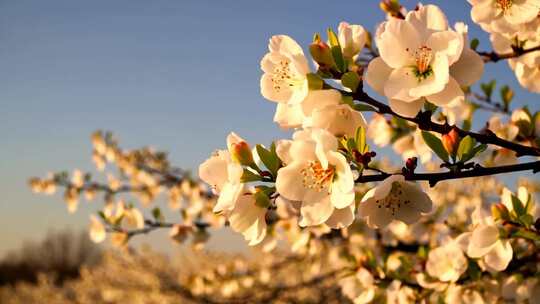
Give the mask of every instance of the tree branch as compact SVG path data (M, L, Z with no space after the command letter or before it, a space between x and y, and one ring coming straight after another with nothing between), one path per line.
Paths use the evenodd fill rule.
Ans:
M417 181L429 181L430 186L434 186L438 182L444 180L459 179L464 178L485 176L506 173L532 170L534 174L540 171L540 161L534 161L513 165L491 167L482 167L478 165L473 168L474 169L463 171L452 171L436 173L384 173L372 175L367 175L358 177L355 182L362 183L378 181L382 181L392 175L403 175L406 180Z
M533 147L523 145L502 139L498 137L492 132L488 130L483 134L467 131L448 124L441 124L431 121L431 112L420 112L414 117L405 117L395 112L387 105L376 100L363 91L359 90L351 96L356 100L373 106L377 108L379 114L389 114L414 123L422 130L427 131L432 131L441 134L446 134L455 127L461 137L469 136L481 143L494 145L514 151L518 157L527 155L530 156L540 156L540 149ZM351 94L346 92L342 92L346 94Z
M523 55L531 52L540 51L540 45L534 47L525 49L516 47L513 48L513 52L509 53L501 54L499 54L493 51L489 52L485 52L477 51L478 54L483 57L484 61L487 62L497 62L501 60L519 57Z

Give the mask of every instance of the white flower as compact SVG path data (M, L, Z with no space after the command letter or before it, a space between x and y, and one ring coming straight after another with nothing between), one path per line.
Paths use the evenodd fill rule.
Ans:
M529 22L536 18L540 11L540 0L468 0L471 5L472 5L471 16L474 22L481 24L493 25L493 23L499 23L503 22L511 24L520 24Z
M375 291L376 287L374 284L374 279L372 275L369 271L364 268L359 268L355 274L344 278L340 280L341 289L344 295L345 295L352 300L354 304L360 304L371 303L375 295Z
M262 95L266 98L272 101L281 103L296 104L302 102L308 93L308 82L306 76L309 72L308 63L300 46L291 38L285 35L278 35L270 37L269 46L269 53L266 54L261 61L261 68L264 73L260 82Z
M520 61L516 62L514 70L517 78L521 86L522 86L532 92L536 93L540 93L540 55L538 55L537 64L532 66L526 64ZM540 52L533 52L537 54Z
M350 224L354 218L354 179L349 165L345 157L337 151L337 139L327 131L320 129L296 131L293 136L293 140L287 153L280 152L286 160L286 166L280 169L276 181L276 188L278 193L289 200L302 202L300 226L319 225L328 220L333 214L335 209L346 209L336 215L341 219L339 221L331 220L344 226Z
M422 213L430 212L432 207L432 202L428 195L416 184L411 182L406 181L402 175L392 175L384 180L376 187L368 191L364 196L359 206L359 216L367 218L367 222L370 227L381 228L386 226L393 220L399 220L409 224L416 222L420 217Z
M229 211L233 209L236 202L244 189L244 185L241 181L243 170L242 166L232 159L230 151L224 150L218 150L208 159L199 166L199 177L204 181L213 187L214 190L219 196L216 206L214 208L214 212ZM228 147L232 147L232 142L244 141L232 132L227 139Z
M519 128L515 125L510 123L503 123L500 116L494 116L489 119L488 124L488 129L494 133L499 137L506 140L510 141L514 140L517 136L519 132ZM500 165L507 165L515 163L518 160L514 152L508 149L503 148L499 148L495 157L494 162Z
M250 246L257 245L265 238L267 227L265 217L267 209L257 205L251 193L247 192L242 194L238 199L228 218L230 223L230 225L233 230L242 234Z
M429 275L444 282L456 282L465 271L467 268L467 260L458 244L454 241L450 241L446 245L438 247L430 251L428 255L428 260L426 264L426 269Z
M367 124L363 116L360 112L353 110L348 104L340 104L336 105L330 105L319 109L315 109L312 113L312 115L309 121L304 122L304 128L310 127L324 129L337 136L341 136L346 135L350 137L353 137L358 127L366 128Z
M393 134L393 129L388 122L384 116L380 114L374 114L371 118L368 129L366 134L368 138L372 140L377 146L381 147L385 146L389 144L392 138Z
M383 23L378 29L376 35L376 40L381 56L371 61L367 70L366 81L375 91L389 98L389 104L394 111L402 115L412 117L416 115L424 103L424 98L436 105L443 106L463 99L464 95L457 81L450 75L449 68L460 59L463 47L463 38L460 34L448 29L446 17L438 7L431 5L421 7L418 11L410 12L404 20L393 18Z
M473 289L467 289L463 286L457 285L450 285L446 292L445 301L444 303L451 303L474 304L483 304L487 303L482 299L482 297L479 292Z
M512 259L513 251L509 240L500 238L499 231L492 218L483 211L479 206L472 214L474 229L472 232L463 233L455 240L460 244L468 256L472 258L481 258L487 269L492 272L499 271L504 271Z
M351 59L360 53L367 41L367 33L362 26L358 25L351 25L346 22L341 22L338 27L338 38L344 57Z
M516 197L526 209L527 213L536 216L536 204L533 203L531 195L525 186L519 186ZM516 212L514 209L512 201L512 196L514 195L508 188L504 187L502 191L501 197L501 201L511 214L512 213L517 216Z
M102 242L106 237L106 231L102 221L95 216L94 215L90 215L90 225L89 232L90 238L93 242L98 243Z

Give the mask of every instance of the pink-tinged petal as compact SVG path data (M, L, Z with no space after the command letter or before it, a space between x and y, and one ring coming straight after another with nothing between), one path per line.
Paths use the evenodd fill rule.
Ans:
M494 226L488 225L483 226L479 226L473 231L467 251L467 255L473 258L478 258L483 256L487 254L491 250L498 240L499 234L498 229Z
M304 55L303 51L299 44L289 36L285 35L274 35L269 39L269 43L268 47L270 52L275 52L293 56L296 55Z
M484 63L481 57L474 51L469 48L464 48L461 56L459 60L450 67L450 75L458 82L460 86L469 86L477 82L482 77L484 69Z
M475 23L488 23L496 17L497 12L495 6L495 2L491 0L483 0L478 2L472 6L471 13L471 17Z
M498 241L490 252L486 255L484 260L487 265L492 269L496 271L504 271L512 259L513 251L510 243L507 239L503 241Z
M316 147L316 143L312 140L294 140L291 145L289 152L290 158L291 156L292 161L304 161L302 162L314 161L318 159L315 151Z
M425 213L431 212L433 203L431 199L422 189L419 185L411 182L403 182L402 185L403 193L404 197L411 201L411 203L416 210L420 212Z
M199 166L199 176L203 181L214 187L219 194L219 192L228 179L228 170L227 172L228 164L227 160L228 154L226 151L223 150L218 152L219 154L211 157L204 162Z
M347 227L353 223L354 219L354 211L355 207L353 203L349 207L341 209L334 209L332 214L325 223L328 226L333 229L341 229Z
M461 55L464 46L463 41L462 35L456 32L452 31L444 31L440 32L436 32L430 35L430 36L426 42L426 45L431 49L434 54L440 53L445 54L448 58L448 65L451 65L458 61Z
M425 5L416 10L411 11L406 15L406 20L410 22L418 28L425 27L428 29L438 31L445 31L448 27L448 23L447 19L445 15L440 8L434 5Z
M278 103L276 108L276 112L273 119L280 127L284 129L297 128L301 126L305 119L302 109L301 105L297 104L292 104Z
M303 200L307 190L304 186L303 181L303 176L300 171L305 168L307 164L303 162L293 162L282 168L278 170L276 181L276 189L279 194L290 200L300 201Z
M242 193L244 189L244 184L240 183L226 183L223 187L220 194L216 204L213 209L213 212L229 211L233 209L238 199Z
M393 68L400 68L408 65L411 61L412 55L416 49L420 46L421 42L419 33L413 25L408 22L394 18L392 18L384 23L384 28L381 29L380 35L377 39L380 55L387 65Z
M330 201L330 197L326 196L324 199L316 201L303 201L301 209L301 217L299 225L303 227L308 226L313 226L321 224L325 222L332 215L334 208Z
M448 82L444 89L440 92L426 97L427 100L432 103L439 106L444 106L452 103L456 104L462 102L464 99L464 94L456 80L452 77L450 77Z
M410 102L419 98L410 94L412 90L420 84L414 73L413 68L408 66L409 67L405 67L393 70L385 84L384 91L384 95L391 99L398 99L403 101Z
M320 109L330 105L337 105L341 103L342 95L336 90L311 90L308 94L304 101L303 101L301 105L303 113L307 116L311 116L312 112L316 109Z
M381 95L384 95L384 88L387 81L391 72L392 72L392 68L387 65L381 57L378 57L372 60L371 60L369 64L366 72L365 79L370 87L375 91Z
M389 104L392 110L397 113L403 116L408 117L415 117L421 109L424 103L424 99L422 98L418 99L411 102L407 102L396 99L391 99L389 100Z
M391 221L392 223L393 218L390 212L385 208L381 208L376 204L375 199L371 199L366 201L359 204L359 216L366 218L366 221L369 227L374 228L383 228L387 226Z
M519 24L523 24L532 21L537 17L540 12L540 0L523 0L521 1L514 1L510 7L507 12L504 13L504 17L509 23L518 25Z

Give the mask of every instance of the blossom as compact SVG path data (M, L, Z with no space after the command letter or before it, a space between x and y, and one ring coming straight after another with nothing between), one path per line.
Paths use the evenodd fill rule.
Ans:
M426 100L436 105L443 106L463 99L464 95L457 81L451 76L449 71L450 67L460 59L463 48L463 37L458 33L448 29L446 17L438 7L431 5L421 7L418 11L410 12L404 20L392 18L385 22L378 28L375 39L379 48L380 56L371 61L367 70L366 81L375 91L389 98L389 104L394 111L402 115L412 117L416 115Z
M486 24L489 26L497 26L497 23L521 24L534 20L540 12L540 0L522 0L518 1L514 0L468 0L472 6L471 17L475 23Z
M481 56L475 51L470 48L468 40L468 26L461 22L457 22L454 27L457 33L461 34L463 49L459 58L454 64L450 66L450 75L458 82L460 86L470 86L478 81L482 76L484 69L484 62ZM460 99L452 103L456 104L460 104L458 103L464 99Z
M96 216L92 215L90 215L90 223L89 232L90 238L93 242L98 243L102 242L106 237L106 230L101 220L99 220Z
M426 264L426 269L429 275L444 282L456 282L465 271L467 268L467 260L458 244L454 241L450 241L446 245L438 247L430 251L428 255L428 260Z
M401 155L403 160L407 160L409 158L417 156L422 164L424 164L430 161L432 157L431 149L427 145L424 141L421 134L421 130L417 128L413 134L408 134L401 137L394 142L393 148L396 152Z
M474 228L472 232L466 232L457 237L457 241L462 247L468 256L472 258L480 258L483 262L489 271L503 271L512 259L513 253L509 240L500 238L499 230L491 217L483 212L479 206L472 214Z
M358 304L371 303L375 295L375 290L376 288L373 276L369 271L364 268L359 268L354 275L348 276L340 280L341 289L344 295L345 295L352 300L354 304Z
M376 187L368 191L364 196L359 206L359 215L367 219L367 222L370 227L379 228L385 227L393 220L399 220L409 224L416 222L420 217L422 213L430 212L432 207L432 202L428 195L416 184L411 182L406 181L402 175L392 175L384 180Z
M256 204L252 193L246 192L241 195L229 215L229 220L231 227L233 230L242 234L250 246L258 244L265 238L267 227L265 217L267 209Z
M244 185L241 181L241 177L243 173L243 167L237 162L233 161L230 151L224 150L218 150L208 159L199 166L199 177L204 181L212 186L215 191L219 196L216 206L214 208L214 212L218 212L232 210L244 188ZM243 140L232 132L227 138L228 146L232 149L233 144Z
M349 219L353 219L355 193L354 188L354 181L351 169L345 157L337 151L338 146L336 138L327 131L319 129L305 130L295 132L289 150L281 153L287 161L285 166L278 171L276 182L276 189L279 194L289 200L303 202L300 209L301 217L300 226L317 225L322 224L331 217L335 209L346 209L340 216L345 216Z
M367 41L367 33L364 28L360 25L352 25L346 22L341 22L338 27L338 38L342 51L344 57L351 59L360 53Z
M386 119L384 115L379 114L375 113L371 118L366 134L368 138L372 140L377 146L381 147L385 146L389 144L392 138L393 134L393 129L389 123Z
M494 133L499 137L508 141L514 140L517 136L519 132L519 128L515 125L510 123L503 123L500 116L494 116L489 119L488 124L488 129ZM512 164L516 162L517 158L514 152L510 150L503 148L499 148L495 157L494 162L501 165L508 164Z
M306 75L309 73L308 63L300 46L291 37L284 35L274 35L269 41L269 52L261 59L261 68L264 73L260 82L261 92L264 97L275 102L289 104L296 104L302 102L308 93L308 83Z

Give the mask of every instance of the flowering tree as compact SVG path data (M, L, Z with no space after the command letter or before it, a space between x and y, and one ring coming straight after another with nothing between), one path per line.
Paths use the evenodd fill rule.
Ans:
M181 242L190 237L195 246L202 247L209 236L209 228L228 226L243 236L247 242L270 255L276 251L308 257L319 267L296 280L319 283L329 278L340 287L341 293L354 303L386 302L391 303L478 303L504 301L536 303L540 295L540 216L534 197L540 186L532 180L521 179L516 188L507 188L492 175L527 171L530 176L540 170L540 114L527 107L515 108L512 103L514 91L507 85L497 87L495 81L477 84L483 75L484 65L507 61L523 88L540 94L540 0L470 0L472 20L490 34L494 51L478 51L478 39L469 40L467 25L460 22L451 27L444 13L435 5L419 5L409 12L395 0L384 0L379 5L388 16L371 35L363 26L341 22L336 31L329 27L326 41L316 33L309 48L313 69L302 48L290 36L278 35L269 38L269 51L261 60L262 75L260 85L262 96L276 104L275 122L284 129L295 129L292 138L253 147L233 132L226 139L227 149L218 150L199 166L199 179L171 165L165 153L146 148L138 150L122 150L110 133L96 132L93 137L95 165L103 171L108 163L118 166L119 175L107 174L108 183L101 183L83 172L58 173L44 179L34 178L29 183L36 192L54 193L57 187L64 187L68 211L75 212L80 195L92 201L98 192L104 194L105 207L91 218L90 235L95 242L102 242L109 232L113 244L124 245L134 236L169 227L171 238ZM162 192L168 195L169 207L180 215L181 220L167 221L159 207L154 207L147 218L135 203L126 203L125 194L135 195L143 206L148 207ZM391 145L404 162L396 167L376 153L370 143L379 148ZM205 301L210 301L204 284L194 279L186 283L193 298L203 293ZM492 115L481 130L473 131L478 110ZM230 290L217 298L224 300L264 301L259 298L236 298ZM297 286L295 282L274 287L283 290ZM242 284L237 284L234 290L241 294Z

